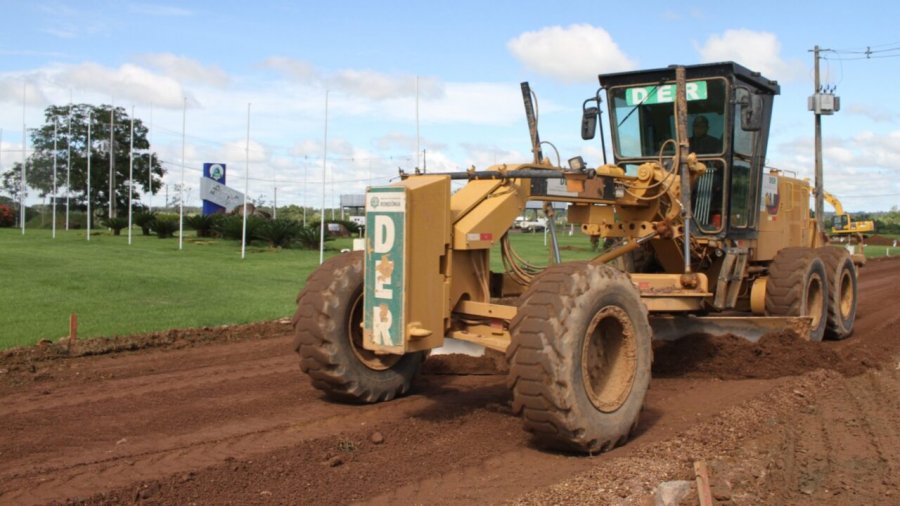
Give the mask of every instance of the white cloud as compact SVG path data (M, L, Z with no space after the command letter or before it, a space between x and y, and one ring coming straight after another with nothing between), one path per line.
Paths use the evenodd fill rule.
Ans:
M393 98L416 97L417 80L415 76L409 75L390 75L369 70L360 70L346 69L337 72L325 80L329 88L338 90L349 94L362 96L374 100L381 100ZM440 96L442 92L441 84L435 78L419 77L418 82L419 95L423 98Z
M513 150L506 149L493 145L477 143L464 143L460 146L465 150L466 159L465 166L475 165L477 169L484 169L492 165L513 161L514 163L531 161L533 159L531 153L526 154Z
M605 29L587 24L575 24L568 27L554 26L531 32L526 32L510 40L506 45L511 53L530 70L570 83L577 82L594 82L601 73L630 70L636 68L636 62L624 54Z
M900 199L900 179L896 178L900 170L900 130L883 133L863 132L851 137L828 137L823 140L823 161L825 189L841 200L847 210L887 210ZM814 179L814 148L812 139L805 137L775 145L770 151L768 165L794 172L801 178Z
M115 69L88 62L63 68L55 77L60 87L68 88L74 87L85 92L94 93L113 98L120 102L152 103L158 107L182 108L185 91L180 83L172 78L153 73L142 67L132 64L125 64Z
M208 84L215 86L222 86L228 83L230 78L222 69L213 65L204 65L193 59L168 53L155 53L141 56L140 60L148 65L161 71L167 76L179 81L190 81Z
M249 153L248 150L248 144L246 139L234 140L225 143L214 157L219 160L229 160L245 162L249 159L250 163L255 164L266 162L271 155L269 151L263 144L258 141L251 139L249 143Z
M796 60L787 61L780 56L781 44L775 34L766 32L757 32L745 29L730 29L720 35L714 34L709 37L703 45L696 47L703 62L734 61L752 70L760 72L768 78L787 81L804 77L805 69L803 64Z
M303 84L319 86L330 90L373 100L384 100L409 97L415 97L417 90L421 98L440 97L443 93L443 85L434 77L418 77L411 75L392 75L371 70L345 69L329 73L319 69L308 62L291 58L277 56L268 58L263 62L263 66L280 72L293 80Z
M275 56L270 57L263 61L263 66L280 72L295 80L303 82L306 81L314 81L318 80L318 72L311 63L286 57Z
M437 123L456 122L486 125L502 125L521 120L523 116L520 90L518 85L511 85L488 83L448 83L445 87L445 95L439 99L422 101L420 108L421 123ZM541 111L552 110L553 106L549 101L541 102ZM412 117L414 113L414 105L408 112L406 117Z
M848 114L863 116L873 121L881 123L894 122L900 120L900 113L885 108L881 106L874 106L866 104L861 104L858 103L847 106L845 109Z
M49 102L41 87L35 82L39 79L39 75L19 76L10 76L0 77L0 102L6 102L18 104L20 111L23 99L24 98L27 104L33 106L37 105L42 106Z

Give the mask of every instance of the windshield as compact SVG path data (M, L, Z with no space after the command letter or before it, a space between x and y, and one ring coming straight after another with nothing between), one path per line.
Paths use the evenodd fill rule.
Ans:
M667 140L675 140L674 106L676 91L675 84L665 84L612 88L609 92L613 106L612 117L617 158L633 158L656 157ZM688 132L691 150L699 155L715 155L723 153L723 138L726 122L726 82L722 79L687 81L686 94L688 105ZM674 144L669 143L663 153L674 153Z

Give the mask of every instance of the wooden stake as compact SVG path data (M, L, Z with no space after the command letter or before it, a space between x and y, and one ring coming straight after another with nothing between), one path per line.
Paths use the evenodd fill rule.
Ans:
M714 504L711 492L708 471L705 461L695 461L694 466L698 495L700 506L713 506Z
M72 312L70 316L69 326L69 330L68 351L72 352L74 349L77 337L77 326L78 328L77 313Z

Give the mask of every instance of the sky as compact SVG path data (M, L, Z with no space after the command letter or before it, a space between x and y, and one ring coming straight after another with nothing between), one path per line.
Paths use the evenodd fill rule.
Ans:
M886 211L900 202L900 101L894 100L900 69L899 3L891 2L630 2L613 7L602 2L412 1L198 1L170 2L1 0L3 16L0 45L0 172L22 159L22 130L42 125L45 107L69 103L116 104L151 126L150 143L168 171L165 182L177 185L183 175L197 206L202 163L227 163L229 185L242 190L249 174L249 195L280 204L322 205L323 197L330 206L340 194L362 193L368 184L386 184L402 169L454 170L530 161L530 144L519 83L528 80L537 96L541 139L554 143L563 161L580 154L591 167L603 163L599 141L580 140L581 102L595 94L601 73L732 60L781 83L782 94L776 100L766 164L812 178L814 119L806 100L813 91L813 46L834 50L823 52L822 81L841 98L841 112L823 118L825 187L851 211ZM150 203L161 206L164 197L156 195Z

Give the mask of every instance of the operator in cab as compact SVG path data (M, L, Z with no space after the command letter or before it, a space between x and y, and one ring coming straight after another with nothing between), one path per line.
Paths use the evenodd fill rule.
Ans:
M708 119L702 115L697 115L693 122L693 133L689 140L690 151L699 155L704 154L712 154L721 152L721 139L708 135L709 125Z

